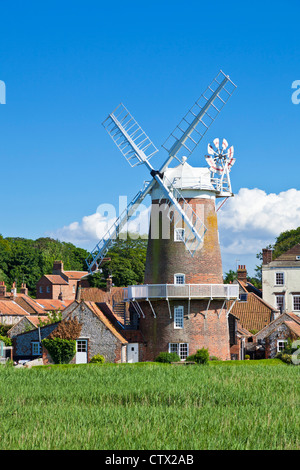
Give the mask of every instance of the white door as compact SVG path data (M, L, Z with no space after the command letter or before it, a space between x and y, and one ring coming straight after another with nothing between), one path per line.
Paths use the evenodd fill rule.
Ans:
M130 363L139 362L139 354L138 343L131 343L127 345L127 362Z
M76 342L76 364L87 363L87 340L83 339L78 339Z

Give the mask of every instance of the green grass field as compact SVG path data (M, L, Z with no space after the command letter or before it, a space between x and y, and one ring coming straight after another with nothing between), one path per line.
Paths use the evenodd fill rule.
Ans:
M82 450L86 449L121 450L190 450L205 449L209 450L228 449L300 449L299 381L300 367L287 365L277 360L261 361L235 361L211 363L207 366L179 366L159 364L119 364L37 367L30 369L17 369L0 366L0 450L44 450L49 449Z

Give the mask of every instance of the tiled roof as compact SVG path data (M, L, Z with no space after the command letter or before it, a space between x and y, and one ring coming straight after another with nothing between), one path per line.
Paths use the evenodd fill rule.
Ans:
M69 300L49 299L37 299L36 302L39 305L43 308L43 311L60 310L62 311L69 305L73 302L73 300Z
M300 260L296 260L296 256L300 256L300 244L296 244L296 245L273 260L269 263L268 262L268 266L273 267L289 267L300 266Z
M62 276L58 275L44 275L44 277L48 279L52 284L59 285L68 285L68 283Z
M254 293L248 293L247 301L237 301L232 308L231 312L237 317L239 318L239 322L241 326L249 331L254 330L259 331L263 328L270 323L273 317L272 314L275 310L273 307L268 304ZM228 309L232 305L233 301L228 301Z
M1 300L0 305L0 315L10 315L23 316L28 315L30 314L26 311L14 301L12 300Z
M110 292L108 292L104 289L97 288L93 287L88 288L82 288L80 291L80 299L83 300L102 303L102 302L111 303L112 305L113 301L118 302L123 300L123 287L112 287Z
M44 308L38 304L35 300L30 298L28 295L22 294L17 294L15 298L14 297L14 301L30 314L35 314L44 313Z
M63 271L63 272L69 279L73 279L78 280L85 276L89 274L88 271Z
M300 337L300 324L297 323L293 321L286 321L284 322L293 333L299 337Z

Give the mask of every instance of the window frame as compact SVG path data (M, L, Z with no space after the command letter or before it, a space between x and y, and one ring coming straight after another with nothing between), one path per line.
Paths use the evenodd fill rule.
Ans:
M31 350L32 356L40 356L42 353L41 343L38 341L32 341L31 344ZM37 353L35 350L36 346L37 348Z
M168 346L168 352L170 353L174 352L177 353L180 358L181 361L184 361L189 355L189 343L169 343Z
M185 274L181 273L175 273L174 276L174 285L185 285ZM179 276L183 278L183 282L177 282L177 277L179 277Z
M280 352L284 350L285 348L285 344L287 344L287 340L279 339L277 341L277 352Z
M174 241L177 242L184 242L185 238L185 229L183 228L175 228L174 231ZM179 234L179 232L181 232L181 236L177 234Z
M281 271L276 271L275 274L275 286L283 286L285 283L285 273ZM282 282L278 282L277 276L282 276Z
M285 295L283 294L276 294L275 292L275 300L276 308L281 311L283 312L285 309ZM278 302L278 299L282 299L282 310L281 307Z
M300 294L293 294L293 311L299 312L300 310ZM299 306L298 304L298 308L295 308L295 299L297 298L299 299L298 302Z
M181 306L175 306L174 309L174 329L183 329L184 327L184 306L180 305Z

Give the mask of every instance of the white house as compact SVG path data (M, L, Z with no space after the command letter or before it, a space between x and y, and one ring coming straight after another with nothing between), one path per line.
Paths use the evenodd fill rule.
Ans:
M298 244L272 261L272 250L268 249L263 249L262 280L262 291L263 299L267 302L283 312L292 312L300 316L300 244Z

